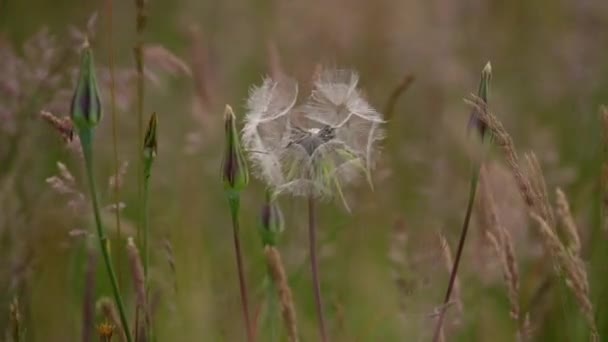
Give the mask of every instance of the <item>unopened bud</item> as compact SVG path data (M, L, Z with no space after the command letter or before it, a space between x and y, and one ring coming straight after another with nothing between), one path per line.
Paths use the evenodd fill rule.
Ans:
M85 44L82 53L80 70L75 90L72 99L70 108L72 120L76 128L80 130L93 128L101 120L102 114L102 110L99 90L96 78L93 53L87 41Z
M225 149L222 164L222 180L226 191L241 191L248 183L249 178L246 161L242 151L238 132L236 128L235 116L231 107L227 104L224 115L225 141Z
M157 114L153 113L150 118L145 136L143 150L144 156L147 160L151 160L155 158L157 153L157 136L156 132L157 124Z
M272 197L271 192L267 190L264 204L262 208L261 217L260 233L263 245L275 246L279 236L284 228L284 219L281 211L277 203Z
M492 70L491 63L489 61L482 70L477 96L483 101L484 105L488 106L488 99L490 83L492 74ZM477 129L480 136L483 139L487 130L487 126L480 118L479 108L474 108L471 113L469 121L469 129L473 128Z

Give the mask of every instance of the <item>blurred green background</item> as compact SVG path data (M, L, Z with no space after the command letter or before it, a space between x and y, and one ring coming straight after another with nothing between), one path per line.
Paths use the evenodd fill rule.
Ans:
M151 223L153 234L152 277L155 302L155 327L159 341L240 341L244 339L228 208L219 176L222 139L222 109L227 102L241 119L249 89L277 67L307 84L318 64L358 70L367 99L382 111L392 91L408 74L416 79L400 99L386 127L388 133L374 178L374 191L362 182L345 190L353 211L348 214L338 200L321 204L321 279L329 328L333 341L426 341L431 339L434 321L431 313L441 302L449 276L436 233L442 231L454 251L466 202L470 164L466 126L470 109L461 99L476 90L480 71L488 60L494 65L489 105L512 135L519 151L536 151L544 170L551 195L557 185L566 191L579 224L600 334L608 339L606 258L608 242L599 227L599 183L603 149L599 106L608 100L608 2L600 0L526 1L271 0L177 1L149 1L144 43L152 48L147 64L145 113L159 113L159 151L152 178ZM102 189L102 203L114 200L106 181L114 172L112 125L108 88L109 24L107 1L41 0L0 0L0 156L0 334L8 328L10 300L19 297L27 341L75 341L80 339L87 238L77 232L93 228L89 209L67 205L74 196L56 193L45 180L57 173L56 162L64 162L77 179L75 187L87 194L77 157L38 115L40 109L66 116L79 53L72 26L83 28L94 11L98 14L94 44L105 103L105 116L96 139L98 181ZM514 237L521 281L520 304L529 315L533 341L587 341L587 328L569 290L552 273L553 267L529 221L518 191L497 153L489 162L493 171L491 179L502 220ZM460 270L463 311L449 309L446 332L447 341L513 341L514 329L500 267L475 219ZM134 2L114 1L111 27L116 68L118 160L129 163L121 190L123 241L112 235L112 249L119 269L121 285L132 313L134 297L123 245L125 237L134 235L137 215L137 123L133 76L133 47L136 41ZM287 222L280 246L294 294L302 342L318 340L307 252L305 201L283 196L280 201ZM242 233L252 306L258 314L259 340L269 342L274 328L284 340L279 311L269 312L266 270L258 230L264 185L254 180L243 198ZM111 294L101 262L97 272L97 297ZM106 224L115 233L110 212Z

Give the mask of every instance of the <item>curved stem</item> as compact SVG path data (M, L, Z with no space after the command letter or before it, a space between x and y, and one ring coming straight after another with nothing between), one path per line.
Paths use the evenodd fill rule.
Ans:
M240 201L239 194L229 194L229 200L233 229L233 240L236 256L241 302L247 334L247 340L251 342L255 341L254 334L250 320L249 313L247 289L244 273L241 248L239 236L239 229L240 231L238 216Z
M438 342L440 339L445 313L449 303L456 278L467 234L473 207L475 201L475 197L481 164L478 162L473 167L471 178L468 203L459 241L456 254L451 272L447 290L445 295L443 304L440 310L436 327L434 334L433 341Z
M100 211L95 182L93 174L93 163L92 142L93 132L89 129L79 133L85 162L86 172L89 184L90 192L98 238L102 254L110 280L114 296L119 312L121 323L128 342L132 341L131 333L129 327L115 272L110 257L108 241L102 224Z
M315 203L313 196L309 196L308 201L308 210L309 232L309 243L311 266L313 281L315 301L321 339L322 342L326 342L328 341L326 332L321 295L319 276L317 255L316 250L316 226Z

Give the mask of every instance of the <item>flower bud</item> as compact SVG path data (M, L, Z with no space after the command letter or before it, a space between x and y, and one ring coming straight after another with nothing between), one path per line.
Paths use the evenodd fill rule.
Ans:
M264 204L262 208L261 215L260 235L263 243L266 246L275 246L279 236L284 228L284 219L281 211L277 203L272 197L271 192L267 190Z
M72 119L76 128L80 130L93 128L101 119L102 115L101 101L95 71L93 53L87 41L84 46L82 53L80 70L75 90L72 98L70 111Z
M486 106L488 103L488 97L491 77L492 75L492 69L491 64L492 63L488 62L482 71L477 95L484 103ZM476 107L471 113L469 121L469 129L476 128L479 133L481 138L483 139L487 130L487 126L479 117L478 109Z
M226 191L241 191L248 183L249 176L248 175L247 165L241 148L239 136L237 129L236 130L235 116L232 109L229 105L226 105L224 117L225 139L225 149L222 164L222 180Z
M157 114L153 113L150 118L145 136L144 142L143 149L144 158L148 160L152 160L156 157L157 151L157 139L156 135L157 121Z

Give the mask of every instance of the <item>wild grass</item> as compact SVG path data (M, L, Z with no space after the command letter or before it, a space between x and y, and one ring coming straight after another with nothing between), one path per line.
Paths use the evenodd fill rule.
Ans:
M147 1L59 4L36 1L0 1L0 340L13 341L431 341L600 341L608 335L606 260L608 110L599 104L606 102L608 50L602 49L608 6L602 1L510 4L378 1L247 2ZM251 148L243 134L252 110L247 100L266 75L279 82L291 74L299 85L289 125L273 126L264 143L277 142L272 149ZM384 114L375 122L388 136L370 134L377 144L361 143L363 124L306 126L302 115L332 107L323 114L364 111L380 107ZM97 70L98 86L78 86L80 47L86 37L97 58L87 68ZM461 102L479 80L478 67L490 57L493 63L492 98L484 97L484 86ZM255 159L269 160L276 155L283 177L249 181L249 173L259 176ZM336 149L319 164L309 156L335 136L356 149ZM284 183L285 179L311 180L323 188L323 197ZM357 71L356 81L328 77L327 70L344 68ZM303 148L316 169L306 175L306 158L291 158L294 146ZM332 170L345 161L359 177L333 176ZM363 146L383 151L375 160L356 153ZM267 112L284 109L269 93ZM77 92L76 111L70 118L70 97ZM338 96L346 83L351 86L344 97ZM222 103L233 105L224 116Z

